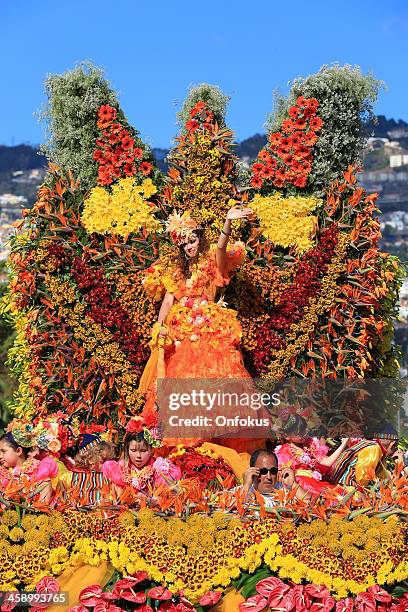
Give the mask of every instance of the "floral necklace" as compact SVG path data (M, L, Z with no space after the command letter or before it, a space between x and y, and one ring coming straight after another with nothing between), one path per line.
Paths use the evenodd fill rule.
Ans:
M147 465L140 469L132 464L122 467L122 477L125 483L132 486L134 488L139 490L141 489L145 489L154 476L154 471L153 466Z

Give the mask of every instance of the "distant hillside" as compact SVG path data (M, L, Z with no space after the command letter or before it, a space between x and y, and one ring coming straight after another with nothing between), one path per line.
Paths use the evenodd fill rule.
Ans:
M377 115L377 123L373 126L374 132L374 136L381 138L388 138L398 140L402 138L406 139L408 136L408 123L401 119L397 121L393 119L388 119L383 115Z
M0 174L21 170L23 171L43 167L46 165L47 161L43 155L39 155L36 147L22 144L23 145L8 147L10 146L0 145ZM403 148L408 148L408 123L401 119L397 121L393 119L388 119L383 115L377 116L377 123L373 127L373 135L379 138L388 138L392 140L398 140ZM245 158L251 160L255 159L258 153L268 141L265 134L256 134L236 144L235 152L240 159ZM159 148L153 148L152 152L161 170L165 172L167 168L166 159L169 149Z
M37 148L27 145L22 144L15 146L10 146L0 145L0 173L22 170L22 171L44 167L46 164L46 158L42 155L38 154Z

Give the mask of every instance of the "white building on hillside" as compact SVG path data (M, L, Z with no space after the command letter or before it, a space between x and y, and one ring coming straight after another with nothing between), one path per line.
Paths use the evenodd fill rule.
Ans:
M402 320L408 322L408 278L405 278L401 287L399 296L400 298L400 306L399 315Z

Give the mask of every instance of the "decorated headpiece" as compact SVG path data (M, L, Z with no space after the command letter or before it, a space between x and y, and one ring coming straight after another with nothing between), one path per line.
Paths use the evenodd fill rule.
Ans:
M399 438L398 433L392 424L388 422L383 422L377 427L375 431L371 433L370 437L374 439L393 440L398 440Z
M202 228L186 211L182 215L175 211L168 217L166 224L166 230L170 235L173 242L178 246L183 244L188 241L191 236L196 230Z
M91 434L85 433L87 434L81 434L80 437L79 450L79 454L82 455L89 450L94 447L100 444L101 440L98 434Z
M130 419L125 429L126 434L143 434L143 437L146 443L156 448L161 446L162 442L160 431L157 427L147 427L142 416L135 416Z
M35 422L35 427L34 431L36 444L40 449L54 453L65 452L70 443L74 444L74 438L78 435L79 430L75 422L62 412L57 413L49 416L45 419L39 420Z
M98 446L102 442L108 441L110 437L110 433L107 430L105 426L101 425L83 425L80 427L79 442L79 454L82 455L83 454L92 448Z
M35 445L34 434L34 428L31 422L20 419L13 419L8 425L6 429L6 437L11 441L15 442L18 446L26 448L30 448Z

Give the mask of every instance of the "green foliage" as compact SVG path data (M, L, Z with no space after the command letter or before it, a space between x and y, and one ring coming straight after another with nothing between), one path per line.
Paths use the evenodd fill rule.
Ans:
M48 141L41 147L41 151L54 163L61 167L64 172L71 170L75 178L80 180L81 186L85 191L95 186L97 179L97 164L93 159L93 152L95 148L95 141L98 136L96 121L98 110L102 104L109 104L119 110L119 106L117 98L104 77L103 71L89 62L82 62L74 69L59 75L49 75L46 80L45 87L48 98L48 104L45 110L40 113L40 118L46 122Z
M324 123L314 150L314 160L309 182L312 191L317 194L321 194L333 180L340 178L350 164L360 164L364 148L374 119L373 107L380 89L384 87L384 83L376 79L371 74L363 75L359 66L341 65L335 64L331 66L323 66L317 73L306 78L299 78L293 81L292 88L287 99L279 95L275 95L275 110L268 120L266 126L268 132L279 130L290 106L294 104L299 95L308 98L316 98L319 102L318 114Z
M8 407L8 403L11 399L17 385L16 380L11 374L7 362L8 351L13 345L16 335L13 323L9 317L2 316L0 319L0 427L3 427L10 419ZM4 298L8 288L8 282L0 282L0 301ZM5 273L6 264L3 260L0 264L0 273Z
M203 83L196 86L192 86L189 92L181 110L177 114L177 118L180 125L183 126L190 118L190 111L198 101L202 101L207 105L208 109L214 113L215 119L220 127L225 127L225 118L227 106L230 97L223 93L221 89L217 86L205 83Z

